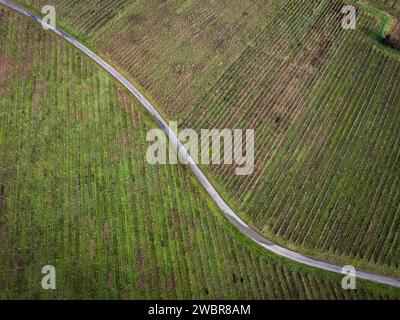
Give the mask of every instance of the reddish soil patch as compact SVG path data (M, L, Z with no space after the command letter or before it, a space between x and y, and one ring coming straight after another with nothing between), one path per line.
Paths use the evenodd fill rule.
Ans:
M107 276L107 287L110 291L113 287L113 275L110 271Z

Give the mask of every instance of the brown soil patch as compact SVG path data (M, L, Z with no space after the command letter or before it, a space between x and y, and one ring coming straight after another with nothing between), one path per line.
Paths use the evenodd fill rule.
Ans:
M103 225L103 233L106 241L109 247L111 246L111 230L107 222L106 221Z
M0 20L1 20L5 19L4 20L9 16L9 12L4 8L0 8Z
M135 100L123 89L118 87L117 94L120 105L120 107L131 114L133 127L137 127L137 126L140 122L140 117L139 119L138 111L134 102Z
M28 46L25 48L24 57L23 74L25 79L27 80L29 77L30 70L30 66L32 58L30 53L29 46Z
M33 98L33 103L34 105L33 110L35 114L39 114L41 111L41 106L42 98L45 93L46 87L45 89L45 84L43 80L37 80L35 83Z
M109 239L111 234L111 230L107 222L106 221L103 225L103 232L107 240L108 239Z
M137 289L141 294L145 293L146 289L146 288L148 285L149 280L147 279L150 277L146 276L141 276L137 281Z
M0 82L6 81L5 80L7 76L7 64L8 60L6 56L4 54L0 54Z
M109 272L107 276L107 287L110 291L113 287L113 276L112 272Z
M119 87L117 91L118 99L120 103L123 107L127 107L130 106L130 98L129 96L124 89L120 88Z
M179 212L175 211L173 211L171 216L172 224L172 234L173 240L179 240L180 238L180 216Z
M85 113L81 108L79 111L78 109L75 113L75 118L76 122L82 122L85 118Z
M167 289L171 292L173 292L175 290L176 286L176 279L174 275L169 276L171 277L167 277L166 282Z
M90 239L90 243L89 250L90 248L90 253L92 257L96 256L97 252L97 244L95 240L93 238L91 241Z
M128 131L126 131L123 135L123 143L125 151L126 152L128 153L131 152L132 146L132 137L130 132Z
M135 265L136 267L142 269L140 268L144 268L145 264L145 258L143 253L139 250L137 250L135 256Z

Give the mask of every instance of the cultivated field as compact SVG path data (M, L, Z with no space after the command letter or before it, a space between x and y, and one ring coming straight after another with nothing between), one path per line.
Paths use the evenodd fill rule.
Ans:
M0 8L0 182L0 298L134 298L138 299L173 298L320 298L324 299L353 298L391 298L399 296L398 290L360 282L358 291L343 291L340 286L340 276L314 270L284 261L259 250L225 221L196 184L186 168L179 166L150 166L145 161L145 133L154 125L144 114L139 105L89 60L57 38L26 19ZM57 290L48 293L41 288L41 267L47 264L55 265L57 272Z
M379 8L388 12L392 12L396 15L399 16L400 14L400 2L396 0L367 0L363 2L365 2L373 5Z
M215 167L212 173L223 190L228 190L244 216L265 234L295 248L342 261L352 261L358 265L399 274L400 260L400 213L399 200L400 180L399 153L400 147L399 114L400 98L399 77L400 57L375 44L374 34L378 35L383 23L362 12L359 18L357 32L347 32L340 28L340 9L343 3L336 1L320 1L320 7L311 6L308 12L303 4L300 11L309 18L278 15L276 23L264 31L218 81L208 95L197 103L185 118L184 124L195 122L195 127L252 128L256 129L256 156L257 166L254 174L244 178L236 177L230 167Z
M400 57L397 51L384 46L377 40L385 30L386 20L364 5L359 5L357 29L345 31L341 27L341 9L346 2L340 0L222 1L101 1L91 2L55 0L60 25L83 40L142 87L168 119L179 119L182 127L205 128L254 128L256 132L256 171L248 177L236 177L231 167L206 168L208 175L228 201L246 220L267 236L294 249L327 259L351 264L382 273L400 276L400 213L399 120L400 100L399 79ZM398 20L399 1L363 1ZM27 2L20 0L23 5L39 9L49 1L37 0Z
M399 57L375 45L375 36L379 34L384 22L360 8L357 31L341 30L341 11L344 1L314 0L256 2L246 5L241 1L220 1L207 5L188 1L178 5L176 1L160 2L119 2L112 6L104 0L89 10L86 5L58 0L57 5L61 12L59 19L89 42L131 76L149 93L169 119L180 119L183 127L206 128L256 128L256 172L249 177L237 178L230 167L218 167L208 172L222 192L247 220L268 236L297 249L324 257L398 275L400 263L399 213L398 118L399 95L398 80ZM380 6L397 11L398 3L381 1Z

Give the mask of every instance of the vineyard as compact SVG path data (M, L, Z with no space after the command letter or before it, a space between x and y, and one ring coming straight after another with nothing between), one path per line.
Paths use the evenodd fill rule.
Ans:
M365 35L372 31L378 34L382 23L364 14L358 18L359 33L345 32L340 25L340 10L342 3L338 1L319 1L320 7L309 4L309 12L304 4L295 19L290 18L292 12L300 8L289 8L289 17L279 13L275 22L258 37L219 80L206 96L197 102L184 120L186 126L196 120L195 128L213 127L224 128L254 128L256 132L256 172L245 178L235 176L232 168L225 166L215 167L212 172L223 190L227 190L239 204L238 208L248 220L265 234L292 247L330 259L344 262L352 259L358 265L399 274L400 260L399 246L400 214L399 200L400 180L399 153L400 147L398 122L400 118L399 59L376 47L373 38Z
M274 241L321 258L357 266L385 274L400 275L400 172L399 161L400 59L398 53L378 45L375 40L385 23L359 4L357 30L342 30L341 25L343 0L219 1L207 3L187 1L95 1L91 7L87 2L55 0L60 24L98 51L145 90L168 119L179 119L182 127L203 128L254 128L256 132L256 166L253 175L238 178L231 167L219 166L204 168L220 192L244 219ZM1 95L1 174L7 182L1 189L0 207L6 212L0 236L7 240L9 252L0 252L4 265L13 265L24 272L8 271L3 274L7 288L16 283L35 283L31 271L48 258L63 260L65 271L82 264L78 275L65 274L63 298L80 291L85 298L98 291L106 295L98 298L117 297L124 291L127 297L164 298L279 298L307 297L340 298L342 294L357 295L349 298L374 297L368 287L355 293L343 292L335 276L290 264L259 252L224 221L185 168L169 166L153 167L145 164L145 133L155 126L120 88L71 48L33 28L32 35L15 31L28 22L3 13L0 64ZM366 1L399 19L399 1ZM46 1L17 1L38 11ZM12 65L9 59L14 59L15 69L11 75L4 65ZM5 296L16 293L2 290ZM382 289L381 297L390 293Z
M398 290L362 283L358 291L343 291L340 286L340 277L282 261L259 251L244 237L238 234L219 214L184 167L148 165L145 161L145 134L154 124L142 114L140 106L89 60L59 39L20 17L0 8L0 42L1 72L0 155L1 199L0 230L0 298L130 298L143 299L166 298L314 298L331 299L386 298L398 296ZM57 290L49 293L42 290L40 284L42 266L51 263L57 267Z
M113 65L130 75L133 81L149 92L156 102L164 108L160 111L167 113L167 118L176 119L178 115L192 106L193 102L206 92L247 45L248 41L262 31L273 18L276 10L284 0L268 0L244 1L240 0L198 1L150 1L146 0L128 1L111 1L107 0L95 1L92 6L82 1L57 0L52 2L58 11L58 23L68 31L93 47L100 53L112 59ZM29 8L33 6L39 13L42 6L49 4L47 0L22 1L15 1ZM104 19L88 32L88 27L101 18Z
M393 12L395 15L399 16L400 14L400 5L399 1L395 0L367 0L366 3L371 4L382 10L389 12Z

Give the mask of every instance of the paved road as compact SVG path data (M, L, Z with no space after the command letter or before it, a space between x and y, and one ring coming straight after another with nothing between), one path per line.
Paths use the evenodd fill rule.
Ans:
M173 144L186 159L189 166L201 184L214 201L233 225L249 238L253 241L267 250L290 260L313 267L337 273L342 274L342 266L318 260L295 252L275 244L262 236L256 232L243 221L228 205L222 198L207 178L195 163L172 130L148 100L122 75L106 62L74 38L59 29L50 29L63 38L92 59L130 91L141 103L147 110L162 129L169 137ZM389 277L367 272L357 271L357 278L384 284L400 288L400 279ZM41 19L28 11L6 0L0 0L1 3L26 16L41 24Z

